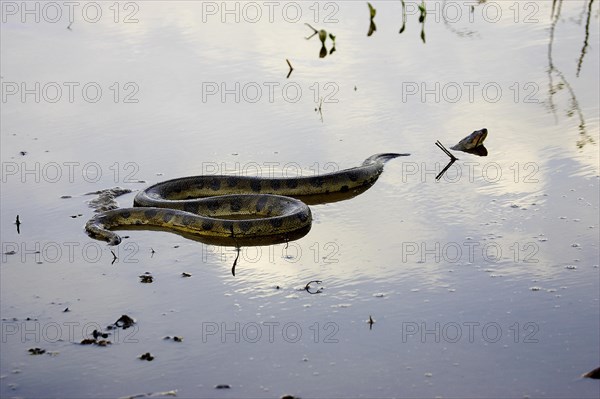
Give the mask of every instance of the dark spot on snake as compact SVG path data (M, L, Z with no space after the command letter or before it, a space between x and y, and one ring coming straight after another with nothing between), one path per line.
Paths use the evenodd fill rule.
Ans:
M242 208L242 204L241 200L237 199L235 199L230 203L230 207L231 211L235 212L239 212Z
M122 211L121 216L124 218L129 218L131 215L132 214L128 211Z
M278 228L282 226L283 222L280 218L271 218L270 221L270 223L273 227Z
M168 223L172 218L173 216L170 212L166 212L162 214L162 219L164 223Z
M323 184L323 179L320 177L314 177L310 179L310 184L315 187L321 187Z
M214 223L211 221L203 221L202 224L202 229L208 231L212 230Z
M305 222L309 217L307 212L301 212L297 214L298 219L302 221L303 222Z
M210 188L215 191L219 190L221 185L221 181L218 179L213 179L210 184Z
M135 223L135 225L142 225L142 224L141 220L136 220Z
M249 230L252 226L252 223L249 221L241 221L239 224L240 229L245 232Z
M267 204L268 198L263 196L257 201L256 208L257 212L261 212Z
M185 203L183 209L184 211L192 213L198 213L199 205L196 203Z
M153 218L157 215L158 211L156 210L146 210L145 212L144 210L144 215L148 218Z
M193 223L195 217L191 216L183 216L181 220L181 221L183 225L187 226Z
M298 185L298 181L294 179L290 179L286 181L286 186L289 188L296 188Z
M277 190L280 189L281 184L279 180L271 180L270 182L270 186L273 190Z
M220 205L218 201L214 200L213 201L209 201L207 204L207 208L211 211L215 211L219 209Z
M228 187L236 187L238 184L238 179L235 177L228 177L227 179L227 183Z
M256 192L260 192L261 190L261 185L260 181L256 180L253 180L250 185L252 191Z
M350 172L351 173L347 173L348 178L352 181L354 182L358 180L358 174Z
M346 185L345 185L341 187L340 191L343 193L345 193L349 191L349 187Z
M228 221L222 223L224 230L228 231L233 232L233 223Z

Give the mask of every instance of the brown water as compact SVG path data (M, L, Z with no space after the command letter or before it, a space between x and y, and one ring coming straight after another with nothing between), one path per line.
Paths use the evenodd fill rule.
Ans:
M155 1L114 3L79 3L70 22L68 5L30 2L27 14L21 2L3 2L1 32L2 253L0 307L2 322L0 392L3 397L119 397L141 392L177 391L180 397L279 397L285 393L306 397L599 397L599 383L579 376L600 365L599 318L599 45L598 2L582 1L548 2L486 2L471 9L460 2L428 2L423 44L416 3L406 3L406 29L402 34L402 2L374 1L376 30L369 38L369 9L365 3L345 2L232 3ZM129 238L115 249L87 237L82 226L93 213L86 193L121 185L135 192L117 198L120 206L130 206L136 191L158 181L193 174L241 174L271 176L313 175L353 167L377 152L411 152L411 157L391 160L377 183L365 193L346 201L311 206L314 220L310 233L293 243L241 248L232 277L236 248L208 245L163 231L123 231ZM487 158L457 152L458 161L437 181L449 158L433 144L438 139L448 148L472 131L487 127ZM123 313L137 319L134 328L112 331L110 347L80 346L78 342L117 320ZM336 51L319 59L320 41L304 23L336 35ZM33 356L27 351L35 346L56 354ZM152 284L139 283L145 271L155 276ZM151 363L137 358L148 351L156 358ZM183 342L162 339L166 336L183 336ZM294 68L288 79L288 58Z

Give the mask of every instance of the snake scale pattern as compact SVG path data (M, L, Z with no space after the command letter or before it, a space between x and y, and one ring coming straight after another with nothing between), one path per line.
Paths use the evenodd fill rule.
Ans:
M321 175L284 178L267 178L247 176L208 175L178 178L155 184L137 194L134 200L134 207L111 210L97 215L88 221L85 227L88 234L94 238L107 241L111 245L118 245L122 238L111 230L126 226L152 226L182 233L202 236L243 238L282 235L310 227L312 220L311 210L306 203L315 198L326 198L337 193L348 193L349 197L365 191L376 182L383 170L383 166L388 160L410 154L384 153L370 156L359 166Z

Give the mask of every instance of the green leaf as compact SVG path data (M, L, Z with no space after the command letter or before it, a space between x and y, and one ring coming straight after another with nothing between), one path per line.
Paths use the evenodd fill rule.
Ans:
M369 2L367 3L370 11L370 18L373 19L375 17L376 13L376 9L374 9L372 5Z
M320 30L319 33L319 38L322 43L324 43L327 37L327 32L324 30Z

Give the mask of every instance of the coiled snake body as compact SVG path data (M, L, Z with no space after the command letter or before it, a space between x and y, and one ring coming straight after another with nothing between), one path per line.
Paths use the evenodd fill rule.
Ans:
M332 173L307 177L279 178L268 178L245 176L208 175L179 178L158 183L137 194L134 200L134 207L111 210L97 215L88 221L85 227L91 237L107 241L111 245L118 245L121 241L121 236L109 230L124 226L153 226L201 236L242 238L281 235L310 227L312 220L311 210L306 203L329 202L326 198L337 193L345 193L348 198L363 192L374 184L382 172L385 161L410 154L385 153L374 155L366 159L362 165Z

